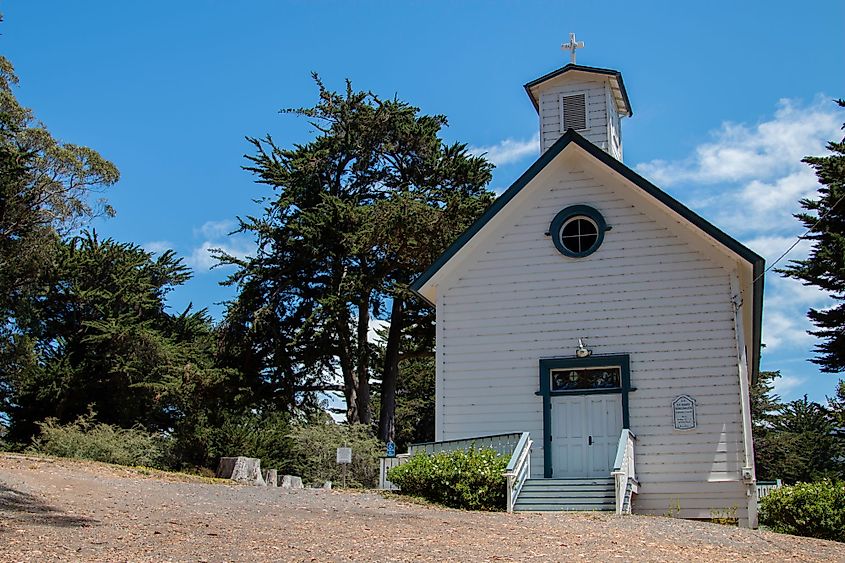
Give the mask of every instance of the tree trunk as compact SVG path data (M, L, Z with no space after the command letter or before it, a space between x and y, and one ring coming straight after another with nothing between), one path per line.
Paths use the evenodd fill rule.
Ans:
M351 353L349 349L351 336L347 320L345 317L338 320L337 324L338 338L338 348L339 360L344 382L344 394L347 406L346 413L347 421L350 425L361 421L359 418L360 414L358 408L359 404L357 392L357 387L353 362Z
M369 347L368 342L369 320L369 311L370 295L366 290L362 295L358 305L357 346L357 394L359 422L369 425L371 423L370 404L369 369Z
M399 367L400 343L404 320L403 300L394 295L391 311L390 324L385 353L385 360L381 391L381 401L379 421L379 439L386 442L395 440L395 425L396 391Z

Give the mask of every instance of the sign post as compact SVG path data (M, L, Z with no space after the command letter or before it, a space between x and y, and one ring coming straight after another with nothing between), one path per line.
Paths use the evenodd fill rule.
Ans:
M338 447L336 451L336 463L343 465L343 486L346 487L346 482L347 470L348 466L352 461L352 449L348 447Z

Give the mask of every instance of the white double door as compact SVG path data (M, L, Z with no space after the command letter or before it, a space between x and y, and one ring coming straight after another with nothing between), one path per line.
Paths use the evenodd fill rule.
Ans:
M622 428L621 394L587 394L589 395L551 396L552 464L552 477L557 478L580 477L609 477L614 464L617 447Z

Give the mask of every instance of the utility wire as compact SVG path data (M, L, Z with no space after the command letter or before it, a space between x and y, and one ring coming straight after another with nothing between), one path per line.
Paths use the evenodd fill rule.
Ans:
M752 284L767 273L771 269L790 252L811 232L835 209L837 205L845 199L845 193L823 214L819 218L810 228L797 238L795 242L761 273L752 281Z

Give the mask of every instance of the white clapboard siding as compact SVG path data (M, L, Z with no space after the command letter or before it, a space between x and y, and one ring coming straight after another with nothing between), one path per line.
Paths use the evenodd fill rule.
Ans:
M606 79L594 78L586 78L570 79L565 83L557 83L553 81L540 87L538 91L541 134L541 150L545 150L561 137L563 133L563 119L561 113L561 97L581 94L585 95L585 108L587 119L587 128L579 131L586 139L607 150L612 146L609 132L610 128L607 116L607 93L609 89Z
M597 354L630 354L631 364L630 427L637 436L637 474L642 486L634 504L634 511L663 514L680 494L682 517L709 517L710 511L738 508L738 517L745 517L745 489L741 482L742 436L734 320L730 299L730 261L675 222L657 205L643 205L642 196L633 196L631 187L594 168L578 152L558 157L547 174L538 175L509 205L507 219L489 228L468 258L442 278L438 286L438 363L437 438L454 439L498 432L530 432L535 443L532 453L532 477L543 477L543 410L539 390L539 358L572 356L579 337ZM557 211L574 204L588 204L601 211L611 228L598 251L584 259L568 259L557 252L546 232ZM696 399L697 429L673 431L671 402L683 393ZM568 89L543 92L540 111L555 111L556 97ZM606 101L603 81L592 85L579 85L580 91L595 89L602 108ZM543 121L550 129L556 122L544 114Z

